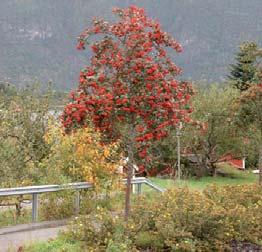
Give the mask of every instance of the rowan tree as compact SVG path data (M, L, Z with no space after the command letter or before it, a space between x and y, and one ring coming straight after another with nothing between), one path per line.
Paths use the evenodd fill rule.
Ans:
M167 136L169 129L175 126L181 121L186 122L190 121L189 114L191 110L189 106L189 101L193 92L190 84L186 82L179 82L175 78L181 73L181 69L174 64L167 53L167 47L177 52L183 51L181 45L169 34L163 31L159 23L147 17L144 10L135 6L131 6L125 9L114 8L113 13L118 17L117 21L111 23L95 18L91 27L85 30L79 37L77 48L83 50L89 44L93 53L89 64L80 73L78 90L71 93L72 102L66 106L62 118L66 131L76 127L85 127L90 117L94 125L103 135L106 143L120 138L129 159L127 181L125 212L126 220L129 214L130 206L131 179L135 160L134 152L139 149L139 155L145 163L148 158L147 149L151 142Z

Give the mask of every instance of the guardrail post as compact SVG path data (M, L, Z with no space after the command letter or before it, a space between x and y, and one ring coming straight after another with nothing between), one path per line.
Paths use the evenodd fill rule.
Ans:
M136 192L139 196L142 192L142 184L140 183L138 183L136 187Z
M74 211L75 215L79 214L80 210L80 191L78 190L77 189L76 194L74 200Z
M38 195L37 193L33 193L32 196L32 221L35 222L38 220Z

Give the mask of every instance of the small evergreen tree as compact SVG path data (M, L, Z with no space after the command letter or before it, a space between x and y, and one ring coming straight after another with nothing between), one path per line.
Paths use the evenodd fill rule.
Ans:
M247 90L252 84L257 83L258 83L259 79L259 76L257 64L257 55L258 47L256 43L254 42L245 42L240 45L240 51L237 53L235 58L237 62L236 64L231 64L230 67L230 74L228 77L234 87L240 90L241 92Z
M260 84L254 85L248 89L248 91L242 93L239 99L236 104L237 105L237 109L235 114L236 116L235 120L238 128L241 132L245 138L247 138L258 151L259 160L258 161L258 167L260 176L259 177L259 184L262 185L262 83Z

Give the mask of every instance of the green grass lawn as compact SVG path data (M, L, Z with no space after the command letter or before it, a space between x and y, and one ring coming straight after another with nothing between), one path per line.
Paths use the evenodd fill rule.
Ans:
M212 177L203 177L199 179L194 178L190 178L186 180L182 180L179 182L175 181L171 179L153 178L149 178L152 182L164 188L169 189L173 187L182 186L186 186L192 189L201 190L202 190L207 186L213 184L224 186L225 185L237 185L255 183L258 181L258 176L249 171L243 171L228 167L229 166L224 166L220 168L223 172L227 174L225 177L220 176ZM142 188L146 191L150 191L152 189L144 188L146 187Z
M26 245L23 251L28 252L82 252L83 250L80 242L70 242L61 238L57 238L59 239L48 241L50 242L43 242L32 244L30 244Z

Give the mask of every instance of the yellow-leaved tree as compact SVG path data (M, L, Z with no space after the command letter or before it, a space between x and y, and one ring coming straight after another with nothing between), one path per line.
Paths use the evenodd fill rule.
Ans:
M61 125L54 120L49 122L48 130L45 136L45 141L50 147L50 154L41 162L42 180L42 184L62 184L72 182L82 182L86 181L94 184L94 191L81 191L81 206L80 213L88 213L94 210L99 204L97 199L108 202L110 197L110 193L121 185L120 180L121 178L118 174L117 170L121 156L119 152L119 145L116 143L104 146L101 143L100 134L90 127L81 129L70 134L65 134ZM40 209L42 217L47 220L61 218L61 219L70 217L75 211L73 202L75 198L75 192L70 189L55 193L43 194L40 201L42 205ZM106 196L101 198L101 195Z
M45 138L47 143L51 145L51 151L49 156L42 164L46 173L52 172L58 180L58 176L63 177L67 180L75 182L86 181L93 183L96 189L114 189L116 185L118 185L119 178L117 170L119 165L120 159L119 147L118 143L113 143L109 145L102 145L99 133L90 127L84 128L70 134L64 134L62 127L58 124L51 122ZM45 177L51 177L47 173Z

